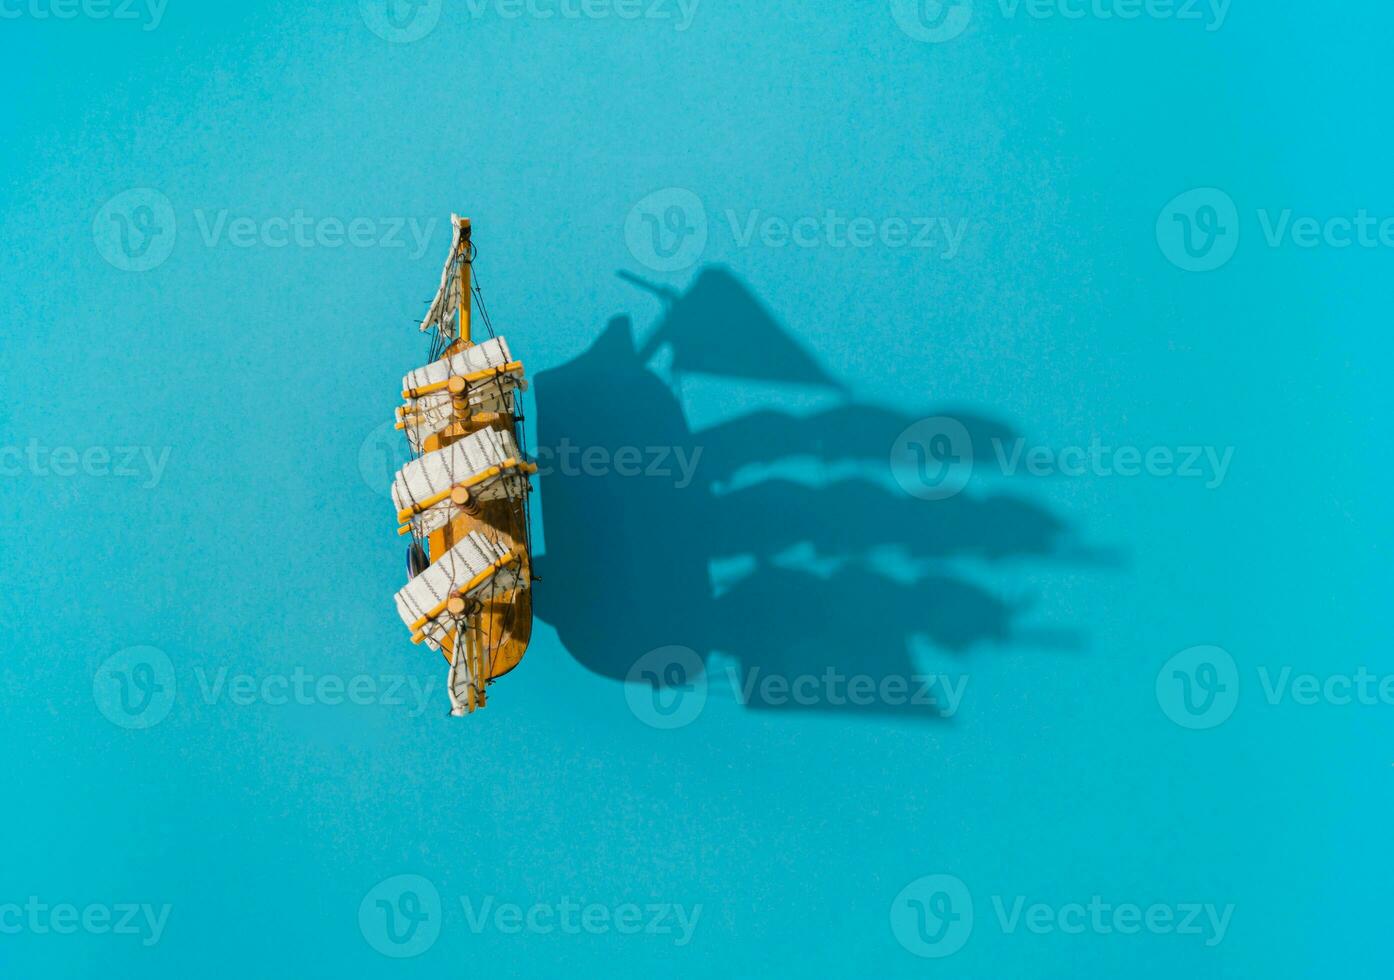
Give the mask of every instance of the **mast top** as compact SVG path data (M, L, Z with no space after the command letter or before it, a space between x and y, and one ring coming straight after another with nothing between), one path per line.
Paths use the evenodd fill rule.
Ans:
M473 255L470 219L454 215L460 250L458 315L458 338L466 348L472 345L471 320L472 307L471 296L471 266Z

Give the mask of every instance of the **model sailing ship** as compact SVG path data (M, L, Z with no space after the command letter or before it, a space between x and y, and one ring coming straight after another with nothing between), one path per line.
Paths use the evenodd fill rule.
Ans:
M451 715L462 716L486 705L486 686L518 665L526 650L532 627L529 480L538 468L526 459L519 394L526 389L522 363L513 360L505 339L495 335L472 272L475 255L470 220L452 216L452 243L439 288L419 329L430 336L430 363L405 376L396 428L405 432L413 459L395 476L392 489L401 535L412 536L407 562L409 581L394 597L400 616L412 632L412 642L440 652L449 664ZM477 299L488 339L475 343L472 329L472 298Z

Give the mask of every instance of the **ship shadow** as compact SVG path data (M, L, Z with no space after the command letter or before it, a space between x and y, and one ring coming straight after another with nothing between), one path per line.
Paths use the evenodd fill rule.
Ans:
M1067 521L1027 495L969 488L942 499L920 500L892 478L891 449L909 428L924 418L949 416L963 427L969 454L982 462L1018 436L1007 422L955 406L924 406L908 412L859 402L799 345L745 284L724 267L705 267L683 293L652 287L665 301L660 322L641 346L629 316L613 318L586 352L535 377L544 551L537 559L536 615L554 627L566 650L586 669L613 680L638 680L637 664L655 649L688 648L696 655L669 671L641 671L655 685L691 685L691 670L723 670L747 708L907 716L927 720L947 717L953 699L926 687L916 655L926 647L955 654L1027 641L1036 648L1079 649L1084 637L1075 629L1025 628L1030 598L1004 598L957 570L962 561L1091 564L1105 559L1081 546ZM714 375L753 389L778 383L826 393L826 407L801 414L765 407L694 431L681 395L681 379L692 374ZM851 678L860 678L859 697L849 693ZM797 464L824 476L809 481Z

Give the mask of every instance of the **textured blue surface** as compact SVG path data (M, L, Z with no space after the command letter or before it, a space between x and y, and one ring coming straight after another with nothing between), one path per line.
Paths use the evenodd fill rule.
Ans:
M1390 139L1380 118L1394 18L1386 4L1066 4L997 3L593 2L361 4L5 4L0 427L0 734L5 746L0 970L6 977L727 975L1042 977L1370 977L1387 975L1391 792L1388 450ZM398 444L381 426L424 346L413 325L438 277L452 209L474 217L489 313L540 382L528 429L601 446L592 467L544 480L539 511L548 553L533 649L473 719L447 719L442 664L409 643L390 603L403 563L383 485ZM818 692L809 711L740 703L728 679L936 675L936 711L854 710ZM693 478L620 475L615 446L704 449ZM624 271L674 291L667 301L615 274ZM589 555L623 585L598 590ZM645 668L687 691L644 686Z

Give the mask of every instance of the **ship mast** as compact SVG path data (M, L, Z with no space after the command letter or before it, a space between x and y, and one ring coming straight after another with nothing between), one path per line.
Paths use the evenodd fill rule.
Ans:
M463 658L468 667L469 684L466 697L467 711L472 712L486 704L485 686L487 677L477 625L469 620L476 618L460 616L464 611L463 602L456 618L462 625L456 634L454 656ZM458 217L457 221L460 243L458 319L458 342L461 349L472 347L472 302L471 289L473 248L471 238L472 228L470 218ZM466 432L471 428L467 407L462 419Z
M471 315L472 311L471 290L471 277L473 250L471 239L471 222L469 218L457 218L461 245L461 255L459 275L459 339L464 347L472 346Z

